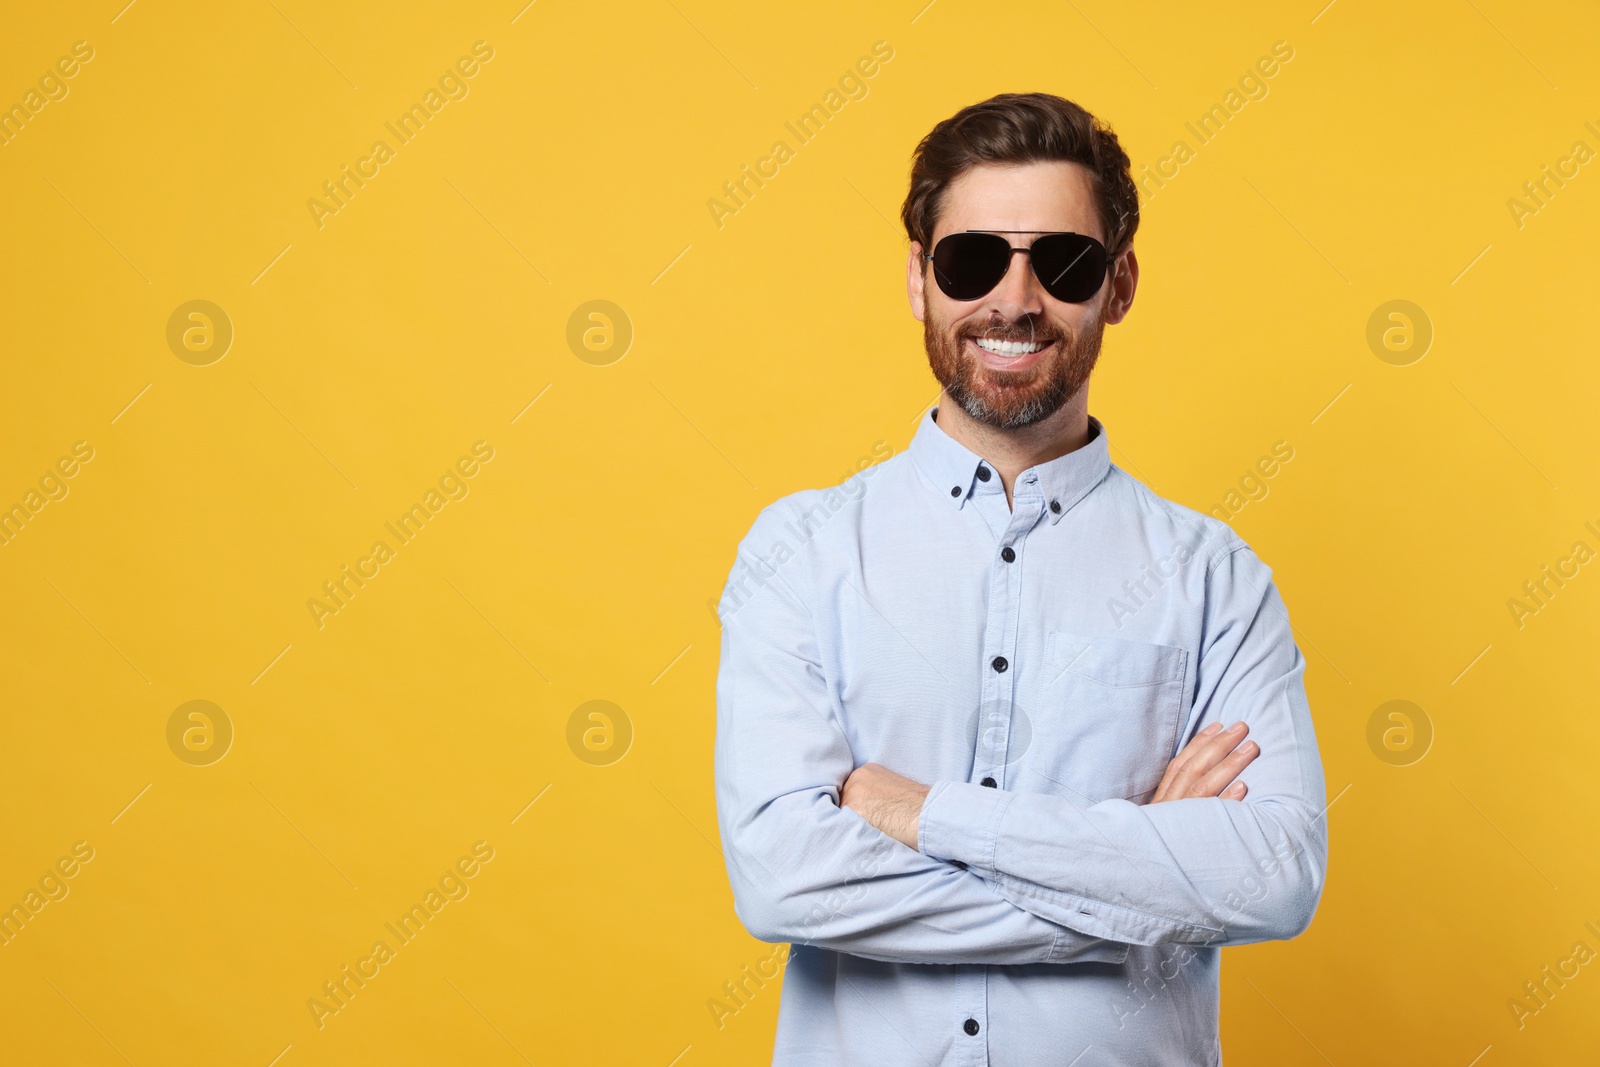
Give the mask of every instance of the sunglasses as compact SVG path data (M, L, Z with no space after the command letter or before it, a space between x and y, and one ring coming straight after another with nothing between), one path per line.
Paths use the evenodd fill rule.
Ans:
M966 301L979 299L994 289L1007 274L1013 253L1027 253L1033 270L1046 292L1057 300L1070 303L1086 302L1099 291L1110 266L1106 247L1093 237L1070 232L1054 232L1039 237L1027 248L1014 248L1003 234L1034 231L968 231L949 234L937 243L932 254L922 258L932 261L937 285L949 298Z

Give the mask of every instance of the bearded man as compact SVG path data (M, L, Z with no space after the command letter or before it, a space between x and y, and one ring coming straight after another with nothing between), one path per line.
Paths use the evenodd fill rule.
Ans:
M1089 385L1105 329L1128 316L1138 283L1136 189L1114 132L1076 104L1048 94L1002 94L941 121L917 147L902 216L910 243L906 287L941 394L905 451L854 477L866 484L790 494L763 509L742 541L727 586L717 693L716 784L719 823L737 916L757 939L790 943L773 1062L780 1067L861 1065L1218 1065L1220 948L1299 935L1312 922L1328 864L1324 779L1303 682L1304 664L1270 570L1224 522L1161 497L1110 460L1106 426L1088 412Z

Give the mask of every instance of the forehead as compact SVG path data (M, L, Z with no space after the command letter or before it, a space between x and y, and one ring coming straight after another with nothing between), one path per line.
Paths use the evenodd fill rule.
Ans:
M941 212L930 240L934 242L947 234L969 230L1007 230L1028 232L1068 231L1091 235L1104 242L1106 236L1101 229L1095 204L1092 175L1087 168L1072 162L1051 161L1012 165L983 164L969 169L947 187Z

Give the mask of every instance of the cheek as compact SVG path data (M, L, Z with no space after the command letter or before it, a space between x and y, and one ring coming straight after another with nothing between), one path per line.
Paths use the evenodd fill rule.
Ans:
M1071 339L1076 332L1068 314L1061 313L1047 308L1044 314L1036 318L1033 323L1033 339L1047 343L1052 341L1059 342L1052 351L1046 354L1046 359L1057 359L1062 351L1070 348ZM1019 325L1024 321L1018 320Z
M945 334L958 349L966 350L966 337L981 332L990 318L981 312L982 304L961 303L957 304L946 299L945 313L939 320Z
M954 322L948 314L948 309L938 306L935 297L928 296L923 322L925 336L931 341L946 349L956 348L958 322Z
M1070 329L1067 335L1076 343L1103 330L1103 322L1104 300L1090 304L1082 306L1077 317L1069 322Z

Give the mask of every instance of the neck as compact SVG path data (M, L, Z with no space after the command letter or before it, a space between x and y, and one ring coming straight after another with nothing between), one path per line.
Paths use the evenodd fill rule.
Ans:
M985 460L1000 477L1010 507L1015 479L1025 470L1076 450L1089 442L1086 386L1065 405L1040 422L1016 429L999 429L974 420L942 390L938 402L937 425L949 436Z

